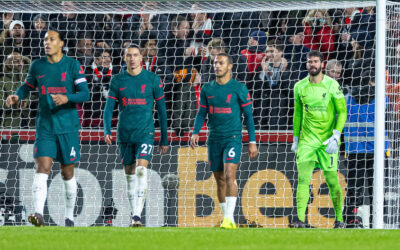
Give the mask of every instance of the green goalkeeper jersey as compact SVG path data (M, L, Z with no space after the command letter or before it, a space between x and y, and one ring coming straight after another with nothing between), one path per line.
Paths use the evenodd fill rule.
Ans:
M24 99L30 91L37 89L39 93L39 104L36 123L36 128L37 132L42 131L48 132L54 134L63 134L78 131L80 128L80 123L76 106L77 103L81 103L88 100L90 95L86 79L83 68L78 61L70 57L63 55L62 59L56 63L50 63L47 57L43 57L32 62L29 69L25 82L17 89L16 93L20 100ZM68 99L68 103L58 106L54 103L52 96L57 94L66 95Z
M331 137L334 129L342 132L346 121L347 113L346 104L342 90L337 81L325 75L320 83L311 83L308 76L297 83L294 88L295 110L293 121L294 130L293 132L293 136L300 136L300 144L316 147L320 147L324 141Z

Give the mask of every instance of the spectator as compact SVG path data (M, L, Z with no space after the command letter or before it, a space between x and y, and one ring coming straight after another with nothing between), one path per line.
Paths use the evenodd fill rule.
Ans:
M345 8L343 12L343 18L344 18L343 22L346 26L347 30L350 32L351 25L356 14L360 14L361 13L360 9L353 7L349 8Z
M23 56L27 56L30 55L30 48L28 39L25 38L26 34L25 27L23 23L20 21L16 20L11 22L9 26L9 32L10 36L5 40L4 47L2 45L0 48L0 60L3 64L4 60L4 55L8 55L12 53L13 52L17 52Z
M351 58L345 61L344 68L344 75L343 79L345 84L349 83L350 87L355 86L359 86L360 82L360 78L362 71L373 70L374 66L374 62L373 55L374 51L373 46L373 41L368 33L364 31L361 31L350 34L351 38L350 44L352 49L351 54Z
M0 44L3 44L8 36L9 36L9 27L11 23L14 19L14 13L2 13L1 17L3 18L0 21L0 27L1 31L0 38Z
M344 25L345 25L343 21L343 10L341 9L332 9L328 10L328 13L331 18L332 21L331 25L332 29L332 33L335 37L335 39L333 40L337 41L338 39L338 35L342 30Z
M173 66L174 78L174 84L172 100L174 100L173 105L172 126L178 136L183 136L184 132L188 131L193 125L194 119L196 112L196 96L194 88L194 85L200 84L201 78L199 73L193 65L194 58L192 54L192 50L187 46L187 37L189 33L189 23L183 16L177 16L172 21L171 26L171 30L167 44L167 64Z
M6 58L3 67L4 76L0 77L0 87L1 85L0 94L0 107L2 114L2 120L1 124L2 128L15 128L26 127L28 124L32 126L33 126L34 119L33 118L30 124L29 123L29 109L25 109L28 107L28 101L24 101L17 107L12 107L8 108L5 102L8 96L13 94L25 79L28 69L25 65L29 65L30 61L29 58L21 56L21 54L17 52L11 52ZM26 62L23 62L25 58Z
M88 68L90 68L93 62L93 52L94 54L93 42L91 38L87 37L82 37L78 39L77 45L75 50L69 50L68 55L76 58L81 64L83 66L87 69Z
M189 16L191 20L191 31L188 36L192 39L189 46L193 48L193 55L202 57L207 58L208 52L206 46L211 40L213 35L213 24L212 19L207 15L209 14L202 12L204 13L190 13ZM191 10L196 11L199 9L198 4L193 4Z
M293 89L295 81L297 81L296 72L290 72L291 64L283 57L284 45L280 40L274 39L267 43L266 55L263 59L261 66L262 70L258 76L260 84L257 84L259 91L255 90L254 99L254 112L259 120L261 129L270 129L274 130L281 129L288 129L289 104L288 100L290 91Z
M372 204L373 192L373 177L374 155L374 145L375 135L374 131L375 115L375 72L371 71L365 71L362 75L361 86L352 88L351 95L347 95L347 108L348 112L346 125L344 129L345 149L347 160L348 173L347 178L347 193L346 204L344 212L346 223L348 227L361 227L361 222L357 215L357 209L364 205L363 210L369 212ZM369 227L370 221L369 215L367 215L367 221L362 221L365 227ZM389 149L389 142L385 141L385 150Z
M343 84L342 77L342 65L339 61L335 59L331 59L326 63L325 70L326 75L336 80L340 85L343 89L343 93L345 94L349 93L349 90L348 85L344 86Z
M144 32L140 40L140 44L141 52L143 59L142 63L144 68L149 71L157 74L165 84L166 84L164 88L168 88L171 84L170 84L173 80L173 74L171 69L169 65L167 65L165 57L159 57L158 54L157 37L154 33ZM166 93L166 89L164 90Z
M339 82L339 81L341 77L342 67L341 63L337 60L336 59L332 59L327 62L325 67L326 75L327 75L332 78Z
M274 28L269 28L268 31L269 35L272 36L276 39L278 39L283 40L283 36L285 35L288 30L289 26L290 28L288 12L284 11L280 13L279 13L277 17L277 23Z
M163 57L158 56L157 37L156 35L151 33L145 32L142 36L140 40L140 45L141 53L143 58L142 63L143 68L151 72L156 73L160 77L164 84L164 91L166 98L166 102L168 117L172 116L171 115L172 107L173 85L174 75L171 68L169 64L167 64L167 60Z
M31 33L31 45L32 49L31 54L33 60L43 56L45 55L44 48L42 42L46 33L48 29L48 16L45 14L37 14L33 19L33 26L34 28Z
M148 1L144 3L141 9L142 14L135 14L128 18L126 22L123 27L124 33L123 37L124 41L124 47L125 47L132 42L136 43L139 39L145 33L155 35L157 39L155 40L158 42L157 46L161 47L165 45L168 32L168 15L164 14L158 14L148 13L151 11L157 10L158 6L157 2Z
M344 11L344 20L345 26L347 31L351 33L355 32L359 32L361 30L367 31L373 39L375 37L375 33L376 29L375 25L376 21L375 15L373 11L373 9L369 8L362 9L354 8L346 8Z
M120 72L120 67L112 65L111 54L110 50L97 49L94 57L94 60L90 68L86 71L89 89L91 94L91 98L90 101L84 103L83 109L84 113L83 118L84 116L83 126L96 127L101 126L102 118L102 111L105 107L106 98L108 97L109 85L112 76ZM117 111L115 111L115 116L113 117L117 117Z
M223 40L219 38L214 38L207 44L208 55L207 59L203 62L201 70L201 75L202 83L206 83L210 81L215 79L215 74L213 64L215 57L220 53L226 53L226 49L225 44ZM246 59L247 58L240 54L232 56L233 62L233 66L232 70L233 78L241 82L246 82L247 70L247 66Z
M116 50L120 49L122 42L122 23L115 19L115 15L107 14L97 14L95 18L96 21L94 30L95 46L99 48ZM112 53L113 56L116 53Z
M388 15L386 23L386 37L388 44L398 44L400 37L400 21L399 23L400 17L400 6L394 6L392 11Z
M123 30L124 22L124 15L114 14L97 14L95 17L95 23L93 36L94 38L94 47L101 48L111 50L112 62L115 65L119 65L122 63L121 56L123 52L123 38L124 32L129 32Z
M304 41L304 45L311 50L316 50L321 52L324 56L325 60L330 58L330 52L334 52L334 37L332 34L333 32L331 28L331 19L327 11L328 10L319 10L313 9L308 12L307 16L303 19Z
M388 68L386 72L386 93L392 105L393 109L398 121L400 121L400 69L398 65L400 64L400 45L399 43L396 47L394 55L387 56L387 64Z
M250 12L226 12L217 18L213 19L218 23L214 29L219 31L221 29L217 27L222 27L221 32L222 37L227 45L228 51L230 55L234 55L240 53L244 49L248 48L248 38L252 32L252 31L260 29L260 16L261 12L257 11ZM216 34L213 36L217 37L220 36ZM222 20L222 24L217 20Z
M251 32L248 42L248 48L241 51L240 53L244 56L246 57L247 65L249 73L249 77L253 80L254 75L261 70L261 63L265 55L264 51L265 52L267 40L267 36L265 32L260 30L256 30L256 31Z
M85 32L93 29L94 27L89 26L90 23L86 15L80 16L76 13L74 13L77 9L74 2L70 1L62 1L61 6L62 4L63 14L59 14L57 17L52 19L50 23L51 24L51 28L62 32L65 38L66 43L64 49L67 53L70 48L74 48L76 44L76 40L80 31Z
M299 80L304 78L309 74L306 67L307 57L307 53L311 50L303 45L304 38L304 34L301 30L301 28L295 27L291 27L287 29L285 35L286 39L284 40L285 44L284 56L288 61L292 63L292 71L299 71Z
M260 14L260 24L259 28L262 30L264 30L268 31L269 35L275 35L277 27L279 12L273 11L261 11Z

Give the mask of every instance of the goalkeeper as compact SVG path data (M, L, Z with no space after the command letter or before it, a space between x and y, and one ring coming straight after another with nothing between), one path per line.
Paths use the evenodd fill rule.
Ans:
M314 168L318 167L322 169L326 182L328 186L335 212L335 219L334 228L344 228L342 213L342 194L337 175L338 163L338 150L340 142L340 136L345 124L347 115L346 104L343 93L337 81L321 73L323 56L319 51L310 51L307 56L307 69L310 75L296 83L294 88L295 104L295 108L293 122L293 144L291 150L296 153L296 159L298 174L298 182L296 198L297 202L297 212L299 221L290 223L289 227L300 228L305 227L305 214L309 198L309 186Z

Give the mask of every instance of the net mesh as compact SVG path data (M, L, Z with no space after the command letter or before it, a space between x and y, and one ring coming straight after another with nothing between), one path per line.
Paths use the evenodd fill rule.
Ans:
M169 131L170 151L164 156L155 153L149 167L149 190L143 218L146 226L213 226L219 224L222 216L217 197L215 182L207 162L207 150L205 146L207 127L202 129L200 147L194 150L187 147L197 108L201 85L215 78L212 62L217 52L225 51L234 58L233 76L247 86L254 101L253 111L260 154L256 161L249 161L245 143L237 177L239 195L234 218L241 226L285 227L297 218L296 209L297 174L294 155L290 150L292 140L293 88L296 82L307 76L306 55L309 50L320 50L325 58L324 73L337 80L343 88L349 106L358 116L346 124L341 150L338 176L344 195L344 218L350 227L369 227L372 201L373 131L373 92L375 52L375 1L285 2L165 2L88 1L72 2L28 1L0 1L0 8L3 12L0 23L0 91L1 117L0 194L1 222L7 224L23 224L28 214L33 212L31 189L34 171L33 149L35 118L37 111L37 93L33 92L19 107L7 108L4 101L24 80L31 61L44 55L43 40L46 30L53 28L63 32L66 38L64 53L79 60L84 67L91 93L90 101L77 106L81 121L81 160L75 171L79 190L75 210L75 226L104 225L127 226L131 220L125 185L125 177L116 145L108 146L103 142L102 116L111 78L126 67L122 57L123 49L133 43L138 44L144 57L143 67L159 75L165 84ZM385 222L388 227L399 228L398 154L397 124L398 118L398 60L399 6L389 1L388 19L387 122L387 158L385 186ZM306 220L313 227L333 227L334 213L327 186L321 172L317 168L312 177ZM64 205L59 165L54 163L49 180L49 190L45 210L45 222L51 225L64 225ZM118 113L115 109L112 125L116 129ZM160 139L157 129L155 145ZM244 129L244 142L248 134Z
M385 222L388 228L399 228L399 181L399 147L398 136L399 106L398 91L399 77L398 64L400 56L399 38L398 33L400 28L398 22L400 14L399 6L395 4L391 4L387 6L387 37L386 48L387 58L386 62L387 66L386 76L387 112L386 110L387 121L386 125L388 133L388 139L390 142L390 157L387 157L387 165L385 169L385 213L387 217Z

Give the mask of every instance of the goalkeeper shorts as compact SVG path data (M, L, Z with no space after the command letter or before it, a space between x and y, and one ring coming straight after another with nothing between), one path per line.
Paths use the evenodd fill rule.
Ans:
M153 143L154 145L154 139L152 138L144 138L142 141L133 143L120 142L118 145L120 154L121 162L124 165L130 165L135 163L137 159L143 159L149 161L151 160L152 153L154 148Z
M316 162L316 167L318 167L324 171L337 171L338 167L338 153L334 154L329 154L325 151L326 147L327 146L324 146L317 148L305 145L300 144L296 155L296 162L298 166L305 162Z
M237 164L240 162L242 147L242 143L237 140L225 140L227 141L208 142L208 158L211 171L216 172L224 171L224 163L230 163Z
M59 162L64 165L72 164L77 162L80 160L80 156L79 135L78 131L64 134L55 134L37 130L36 135L34 146L34 158L45 157L49 157Z

